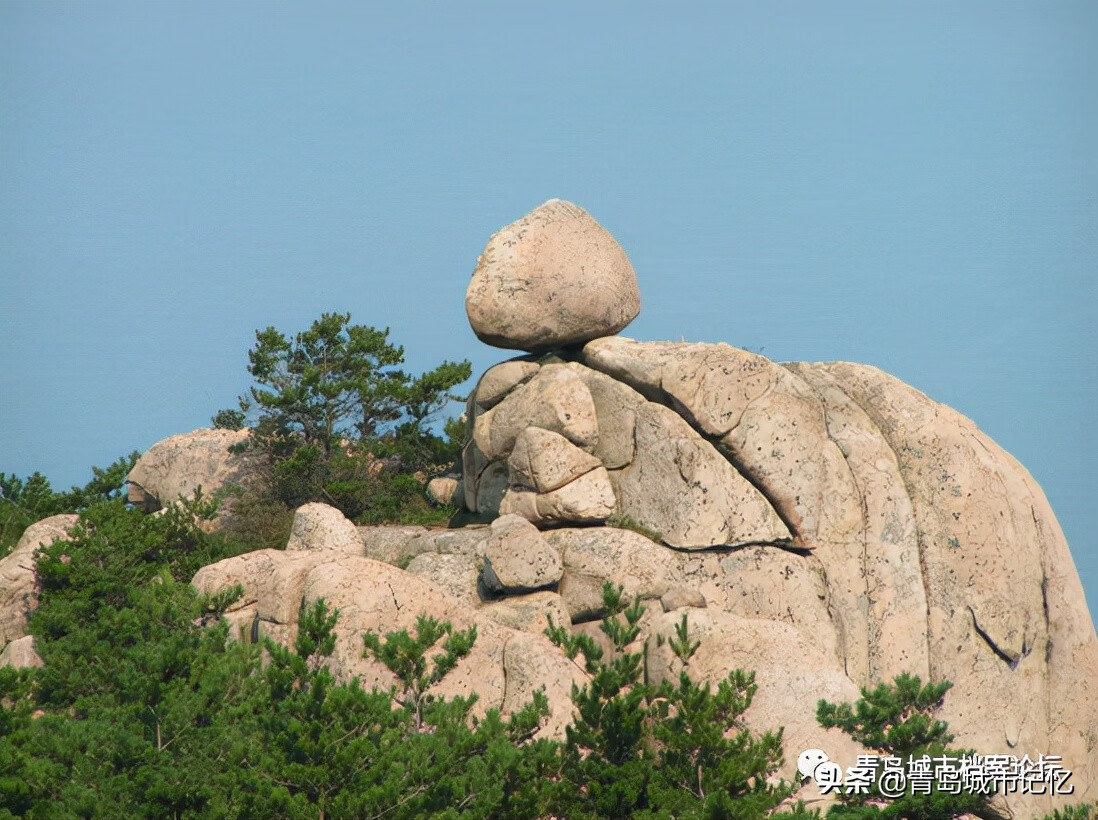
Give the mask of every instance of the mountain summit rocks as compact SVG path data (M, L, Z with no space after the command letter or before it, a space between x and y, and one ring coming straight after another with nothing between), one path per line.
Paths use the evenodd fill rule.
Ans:
M437 489L480 523L436 531L415 527L356 527L337 510L313 503L299 508L288 548L250 552L201 569L192 582L205 593L241 583L246 593L227 615L244 641L264 636L292 644L301 607L322 598L342 612L332 673L387 687L394 682L388 671L362 656L360 632L410 628L420 612L480 630L474 652L457 666L444 694L480 694L480 707L512 712L544 684L552 713L544 734L560 737L572 714L571 685L587 677L542 635L548 619L599 640L603 583L619 585L645 608L639 624L648 680L673 680L678 668L666 641L687 614L691 639L702 642L687 671L695 679L718 683L735 667L757 672L758 693L743 721L757 732L782 727L786 761L816 747L845 767L867 750L815 721L817 700L854 701L860 691L905 673L953 683L942 712L959 746L983 755L1061 755L1077 789L1067 802L1098 800L1098 642L1066 540L1039 486L1022 466L961 415L875 368L851 363L778 363L726 344L633 341L615 336L640 310L635 277L622 249L585 211L554 199L494 235L479 262L465 302L473 329L487 343L531 352L489 368L469 395L462 478ZM247 434L201 431L154 445L130 473L130 501L151 512L201 485L206 492L247 479L263 466L228 448ZM19 638L35 601L34 551L72 523L62 517L38 523L0 567L11 593L0 597L0 644ZM1011 817L1042 816L1065 799L1014 793L1000 796Z
M479 259L466 294L466 312L476 336L492 346L538 352L572 345L619 332L639 314L640 297L635 274L627 256L615 239L582 207L555 198L497 232L489 241Z

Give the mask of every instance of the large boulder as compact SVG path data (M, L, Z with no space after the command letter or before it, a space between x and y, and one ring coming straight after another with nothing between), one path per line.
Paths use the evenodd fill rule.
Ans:
M188 433L172 436L153 445L138 460L126 478L129 502L143 508L148 512L154 512L182 498L190 499L200 487L205 498L213 497L231 485L247 487L259 480L266 464L265 457L253 450L235 452L229 449L247 442L249 430L236 431L204 428Z
M670 406L707 439L718 444L738 470L760 490L802 546L815 548L821 525L820 518L826 494L855 495L842 454L828 436L821 402L811 387L791 371L756 354L723 344L652 342L642 343L616 337L589 342L582 351L585 364L626 382L651 399Z
M924 663L931 679L953 681L943 714L961 745L989 754L1060 753L1075 776L1078 800L1098 798L1098 643L1068 546L1042 491L1026 470L962 415L875 368L845 363L794 366L801 377L824 388L840 388L862 411L860 437L874 436L891 455L865 462L852 453L848 461L861 488L869 523L862 549L824 560L829 578L862 576L863 599L884 622L869 632L869 658L881 657L895 668L903 664L887 643L898 642L909 648L916 670ZM1017 796L1009 799L1025 815L1043 813L1051 804L1048 798ZM916 547L919 583L911 579L910 544ZM902 484L887 476L895 469Z
M59 539L67 539L69 530L77 520L77 515L62 514L49 517L30 525L24 532L12 551L0 560L0 648L26 635L27 618L38 607L37 567L37 551Z
M651 402L647 402L636 409L635 430L636 453L631 464L613 474L621 513L659 534L665 543L678 548L693 549L761 543L788 543L791 539L790 532L765 497L711 444L699 435L675 411Z
M518 436L508 461L510 484L524 487L539 493L547 493L557 489L594 470L604 466L599 459L576 446L560 434L537 427L527 427Z
M493 235L479 258L466 294L466 309L471 326L479 339L494 346L532 351L549 350L617 333L639 314L640 298L635 274L622 248L603 227L579 206L560 200L551 200Z

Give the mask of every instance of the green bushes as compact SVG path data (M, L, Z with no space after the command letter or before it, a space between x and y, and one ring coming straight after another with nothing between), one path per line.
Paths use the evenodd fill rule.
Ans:
M476 640L475 631L455 632L448 625L422 618L413 631L364 636L364 651L390 668L400 683L391 691L367 692L355 681L336 683L322 660L333 648L339 616L320 601L302 611L295 647L230 642L226 624L214 625L240 590L206 599L186 583L197 567L238 552L240 546L194 526L199 504L148 517L114 500L89 507L69 541L59 541L41 552L41 604L29 623L45 668L0 673L0 816L325 817L464 815L477 817L602 816L615 808L642 816L759 816L755 811L775 805L788 788L767 786L765 778L779 758L774 734L755 740L735 724L753 689L743 677L714 693L681 680L678 687L644 685L637 655L622 651L604 664L590 644L575 644L595 673L592 684L576 693L580 718L565 744L533 737L548 709L544 694L505 720L494 710L475 720L473 698L432 698L427 690L450 671ZM634 633L638 608L624 606L618 591L608 590L607 634L623 649ZM707 796L681 787L700 764ZM691 740L702 724L716 726ZM719 727L736 728L729 740Z
M139 456L137 451L119 459L106 468L92 467L93 478L82 488L73 487L67 492L56 492L44 476L37 472L26 479L0 472L0 558L9 553L29 525L48 516L65 513L75 513L98 501L122 497L124 493L124 480Z

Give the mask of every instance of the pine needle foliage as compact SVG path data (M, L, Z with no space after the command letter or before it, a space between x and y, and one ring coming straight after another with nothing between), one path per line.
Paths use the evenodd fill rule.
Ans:
M949 681L924 684L918 676L901 674L890 684L883 683L872 689L862 687L860 699L853 704L833 704L821 699L817 706L817 721L826 728L837 727L865 746L884 756L901 758L904 762L924 757L957 759L972 752L947 747L954 739L945 722L934 716L952 685ZM828 817L855 818L903 818L907 820L947 820L969 816L997 820L1003 816L991 803L993 795L962 791L958 795L942 790L939 783L932 783L928 794L909 791L899 798L885 799L875 781L863 794L840 793L840 802L829 811Z
M759 818L769 815L794 791L788 783L769 779L782 762L781 731L755 736L742 725L741 717L755 695L754 675L734 670L714 690L706 683L695 683L685 668L701 643L690 638L687 616L680 622L670 648L684 665L677 682L652 683L645 677L647 646L636 647L645 610L638 599L627 605L621 587L603 586L604 619L600 628L613 647L609 659L590 636L575 634L551 622L547 634L573 660L582 654L590 682L571 691L577 719L566 731L565 777L571 785L567 817L694 817ZM809 816L798 812L784 817Z

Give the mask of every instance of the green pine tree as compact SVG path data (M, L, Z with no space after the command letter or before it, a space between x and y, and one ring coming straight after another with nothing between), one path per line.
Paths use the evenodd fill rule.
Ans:
M910 758L949 759L958 760L970 751L948 748L953 739L946 723L934 717L952 683L946 682L923 684L918 676L901 674L890 684L880 684L875 689L862 688L860 700L853 704L833 704L821 699L817 708L817 720L826 728L838 727L860 743L884 756L901 758L905 765ZM863 793L839 793L840 803L829 810L828 817L857 818L903 818L907 820L949 820L967 815L995 820L1004 816L991 805L991 794L961 791L957 795L944 790L938 782L932 782L928 793L914 793L910 788L898 799L886 799L876 781Z

